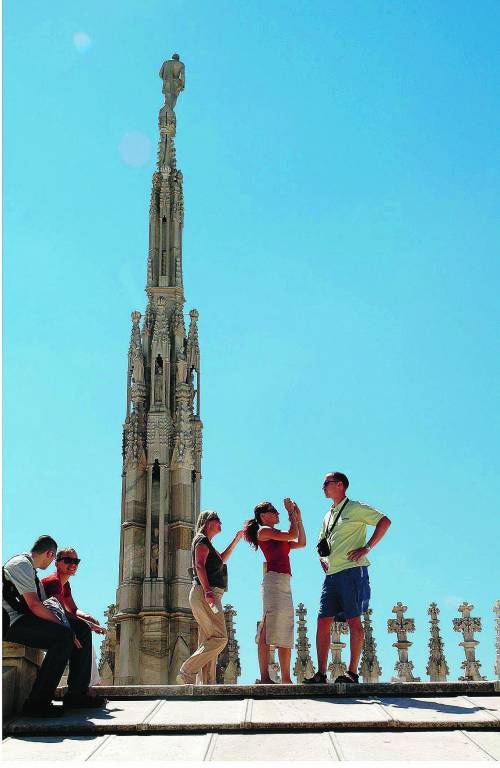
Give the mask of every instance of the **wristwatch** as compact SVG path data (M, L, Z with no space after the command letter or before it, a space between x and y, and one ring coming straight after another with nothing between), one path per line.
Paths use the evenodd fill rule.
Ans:
M372 547L370 545L366 544L365 543L365 547L369 553L370 550L371 552Z

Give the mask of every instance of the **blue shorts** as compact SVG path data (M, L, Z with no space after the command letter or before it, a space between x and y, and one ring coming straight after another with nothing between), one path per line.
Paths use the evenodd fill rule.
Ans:
M345 621L361 615L368 610L371 593L367 566L358 566L341 571L335 574L327 575L324 581L320 599L319 618L334 617L336 621Z

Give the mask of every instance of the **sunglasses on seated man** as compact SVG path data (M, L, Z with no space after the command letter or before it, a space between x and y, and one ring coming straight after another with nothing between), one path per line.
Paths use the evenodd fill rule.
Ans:
M75 558L67 556L63 556L59 558L58 557L57 562L62 562L66 564L72 564L77 565L81 562L81 558Z

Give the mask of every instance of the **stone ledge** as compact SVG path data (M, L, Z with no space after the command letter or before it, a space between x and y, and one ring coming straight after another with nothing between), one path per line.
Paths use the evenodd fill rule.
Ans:
M216 685L208 686L186 685L163 685L99 686L99 693L111 700L115 699L180 698L192 697L217 699L222 698L300 698L306 696L310 698L318 697L339 698L345 697L370 698L375 696L396 697L410 697L473 695L492 696L499 690L495 681L476 681L466 682L457 681L453 682L387 683L371 683L355 685L338 684L316 685L299 684L295 685ZM56 696L60 697L64 694L65 688L58 688Z
M2 653L3 659L11 659L15 658L20 659L25 659L32 662L38 666L40 665L43 658L43 652L39 649L16 643L3 640L2 645Z
M390 731L449 730L500 731L500 697L464 697L407 698L384 697L368 699L348 698L339 699L324 696L315 698L247 699L242 697L236 702L232 699L187 698L119 700L110 701L106 709L70 711L61 718L42 720L20 717L6 724L6 733L12 735L42 735L47 736L111 734L133 733L137 734L250 733L262 732L337 731L385 730Z

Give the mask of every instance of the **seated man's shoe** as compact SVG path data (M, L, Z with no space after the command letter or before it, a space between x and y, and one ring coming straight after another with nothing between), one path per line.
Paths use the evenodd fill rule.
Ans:
M303 684L327 684L327 677L325 673L316 672L312 677L308 678L304 678Z
M354 684L359 684L359 676L355 673L349 671L344 675L339 676L335 679L335 683Z
M107 699L102 696L92 696L87 693L83 694L78 694L66 693L63 699L63 705L65 709L94 708L103 708L107 703Z
M64 710L62 706L55 705L48 701L40 701L27 699L25 702L22 709L22 715L27 717L42 718L49 718L60 717L64 715Z

